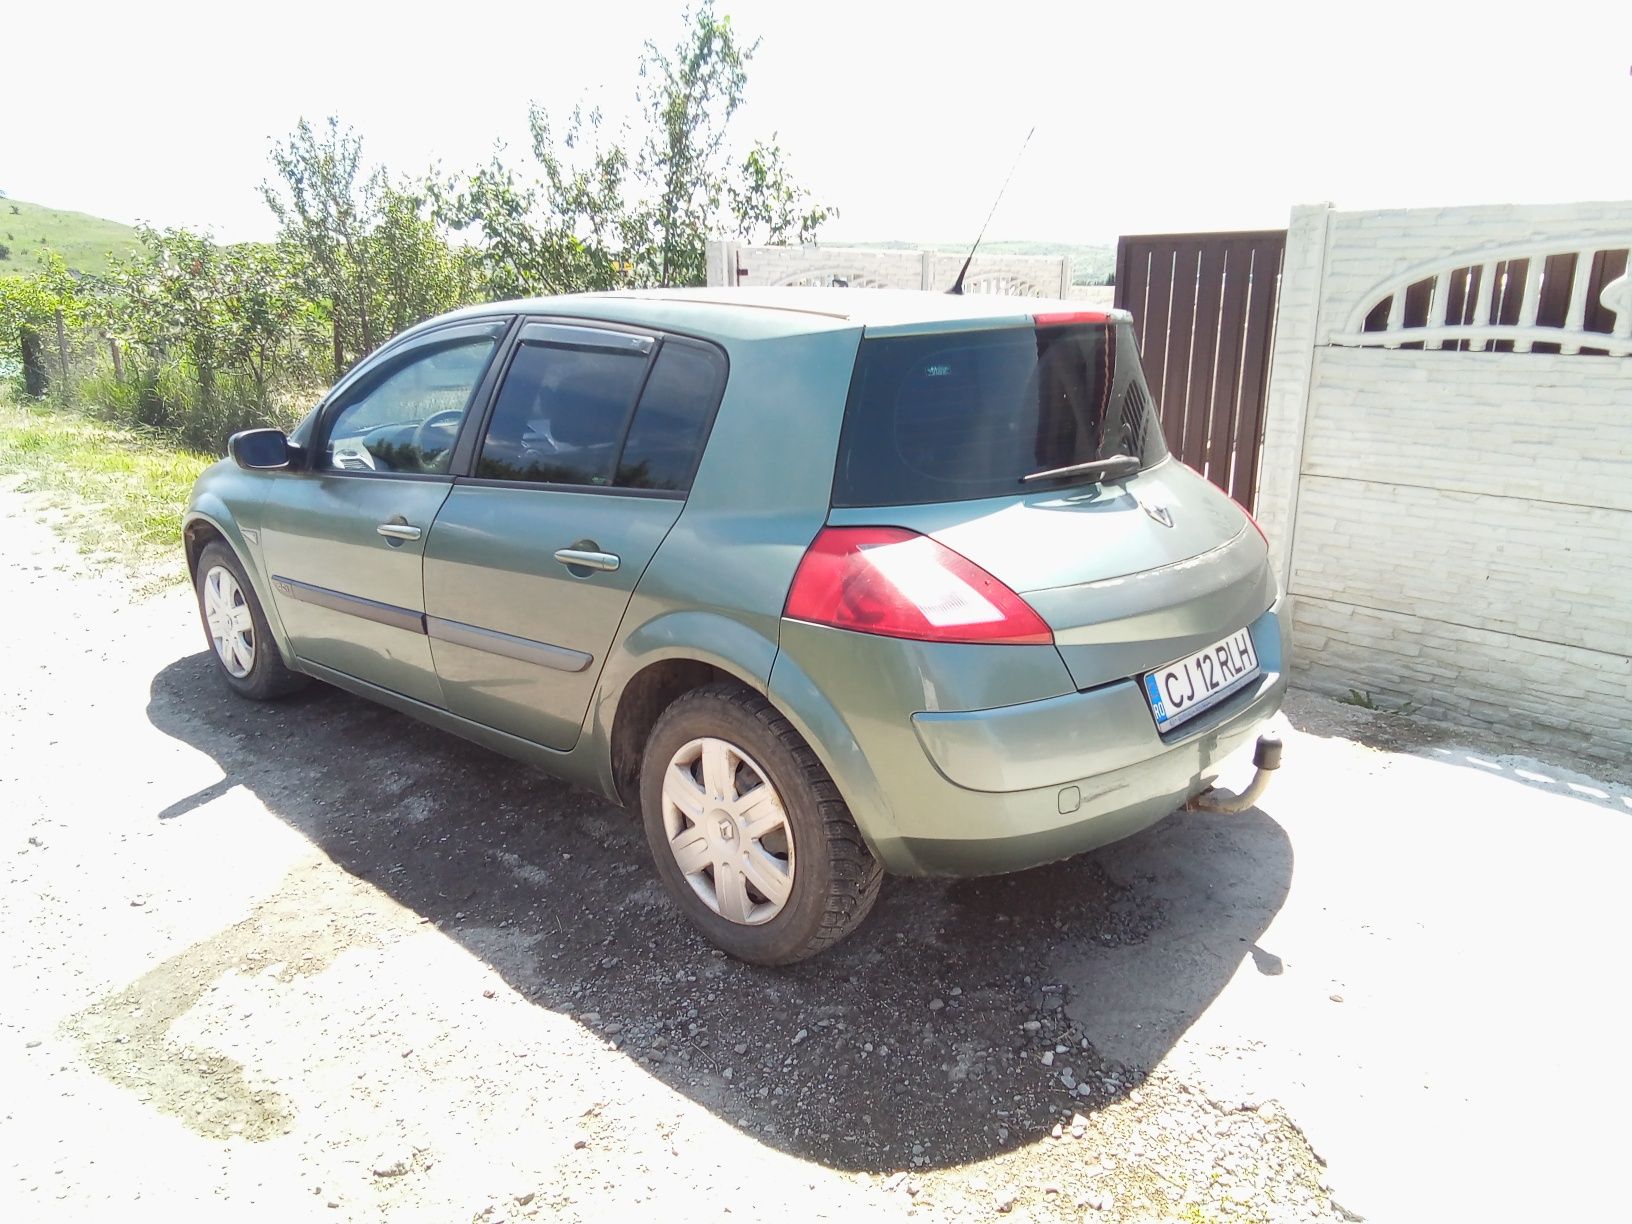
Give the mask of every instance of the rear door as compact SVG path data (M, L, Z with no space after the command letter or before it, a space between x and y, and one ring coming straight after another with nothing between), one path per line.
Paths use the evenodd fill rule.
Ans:
M469 719L551 748L569 750L576 742L601 670L637 581L679 515L725 382L727 362L720 350L697 341L579 322L532 321L523 325L478 444L470 476L459 478L437 518L426 547L425 596L430 645L448 709Z

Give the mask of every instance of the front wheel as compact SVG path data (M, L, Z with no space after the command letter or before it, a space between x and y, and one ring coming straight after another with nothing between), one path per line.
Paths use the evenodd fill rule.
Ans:
M834 784L813 753L787 720L759 695L732 684L715 684L686 693L660 716L644 751L640 789L643 823L658 871L675 902L712 943L741 960L768 965L788 964L819 953L855 929L872 909L883 871L866 846Z
M308 678L287 669L269 630L265 614L237 556L222 543L210 543L200 554L195 574L195 585L203 626L221 676L234 693L253 700L270 700L304 688Z

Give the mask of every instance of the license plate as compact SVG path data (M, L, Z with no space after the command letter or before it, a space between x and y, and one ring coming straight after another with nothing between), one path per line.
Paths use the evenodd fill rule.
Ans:
M1175 661L1149 673L1144 678L1145 692L1159 731L1165 732L1196 716L1260 674L1259 662L1249 632L1243 629L1190 656Z

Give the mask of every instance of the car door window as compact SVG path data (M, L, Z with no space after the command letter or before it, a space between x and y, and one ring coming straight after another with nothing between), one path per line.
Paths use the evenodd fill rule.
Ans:
M473 473L479 478L573 485L610 486L630 409L648 368L648 352L638 348L618 349L529 342L523 337L506 375Z
M723 354L708 345L672 340L665 340L640 399L617 466L616 486L682 492L688 490L707 430L720 399L727 369Z
M348 393L347 400L329 424L327 442L318 466L330 470L425 474L446 473L459 429L496 345L496 335L469 336L415 350Z

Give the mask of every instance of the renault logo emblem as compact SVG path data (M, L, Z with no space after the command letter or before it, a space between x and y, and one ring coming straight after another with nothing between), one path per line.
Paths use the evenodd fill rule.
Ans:
M1165 506L1155 505L1141 501L1140 504L1145 513L1152 519L1161 525L1168 528L1173 527L1173 520L1171 514Z

